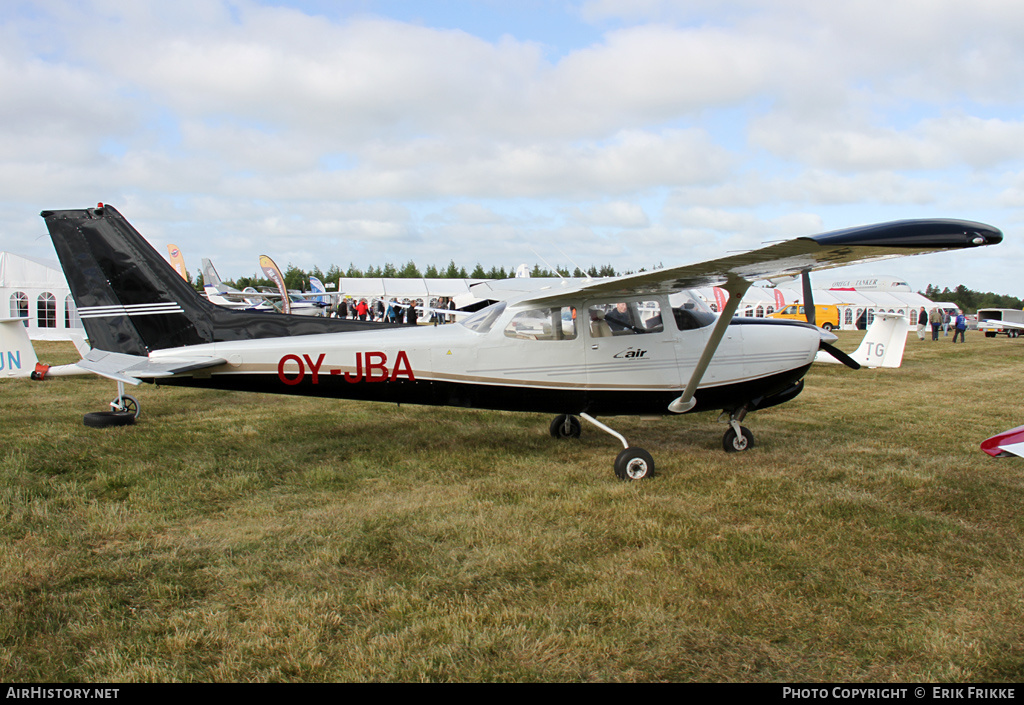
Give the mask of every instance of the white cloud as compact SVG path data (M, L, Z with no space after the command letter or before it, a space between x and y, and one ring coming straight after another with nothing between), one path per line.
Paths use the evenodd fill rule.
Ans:
M6 213L0 216L0 247L38 246L37 210L111 201L155 238L174 237L187 252L220 246L231 259L255 248L366 265L378 254L399 262L429 251L435 263L473 259L508 266L523 242L575 242L589 255L631 268L721 254L721 250L797 229L848 225L879 217L934 214L986 218L1020 228L1023 198L1024 4L998 0L824 3L807 0L595 0L579 3L579 14L601 32L551 48L524 32L493 41L433 19L427 4L417 24L393 17L338 14L339 20L251 0L148 2L46 0L24 15L13 9L0 26L0 186Z

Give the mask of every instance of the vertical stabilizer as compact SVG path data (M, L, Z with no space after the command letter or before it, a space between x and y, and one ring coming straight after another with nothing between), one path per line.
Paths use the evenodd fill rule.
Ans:
M211 303L198 294L115 208L102 205L96 208L42 212L85 330L93 349L146 357L150 351L209 343L305 335L387 327L383 324L314 317L297 317L271 313L231 310Z
M34 369L38 360L24 324L24 318L11 318L9 319L0 319L0 378L15 377L28 377Z
M849 356L864 367L878 367L897 368L901 366L906 341L908 326L906 318L902 315L879 312L875 314L873 322L857 350Z

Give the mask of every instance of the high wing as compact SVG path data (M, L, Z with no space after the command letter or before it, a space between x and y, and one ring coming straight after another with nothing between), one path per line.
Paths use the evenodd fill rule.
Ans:
M681 394L668 407L674 413L684 413L696 407L695 393L745 293L754 281L801 274L809 299L810 285L807 275L812 271L880 260L895 257L997 244L1002 241L1002 233L994 227L976 222L948 219L921 219L896 221L840 230L809 237L801 237L759 249L705 262L591 282L574 283L567 281L526 295L516 303L559 305L567 303L581 295L619 297L670 293L690 289L719 286L729 293L729 297Z
M876 261L889 258L996 244L1002 241L1002 231L982 223L950 219L921 219L897 221L840 230L809 237L801 237L754 250L700 263L599 280L565 280L525 295L521 301L552 304L577 294L619 296L671 293L688 289L721 286L735 296L735 289L745 289L753 282L777 277L802 275L807 272Z

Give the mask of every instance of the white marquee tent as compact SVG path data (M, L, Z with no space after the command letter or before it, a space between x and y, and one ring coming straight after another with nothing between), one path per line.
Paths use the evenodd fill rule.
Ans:
M84 331L63 272L56 264L7 252L0 252L0 317L23 318L31 340L81 340L84 336Z

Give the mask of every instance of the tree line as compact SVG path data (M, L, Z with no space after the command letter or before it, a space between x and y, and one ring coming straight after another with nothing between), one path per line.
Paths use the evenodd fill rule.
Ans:
M992 308L1019 309L1024 308L1024 302L1020 298L988 292L980 292L969 289L963 285L959 285L951 290L948 286L940 290L937 286L929 284L923 292L919 292L931 300L955 303L964 313L975 313L980 309Z
M431 264L422 270L411 260L400 268L392 263L360 269L351 263L346 271L334 264L325 272L316 266L309 270L304 270L290 264L283 272L286 288L308 292L310 277L315 277L324 283L337 282L339 278L414 278L443 279L507 279L515 276L516 268L493 267L486 269L479 263L469 272L452 261L444 269ZM535 265L529 275L534 278L553 277L612 277L620 275L609 263L601 267L593 266L584 271L577 267L573 269L558 267L554 271ZM273 281L256 274L225 281L226 285L239 289L247 287L274 287ZM201 269L193 283L196 288L201 291L204 283Z

